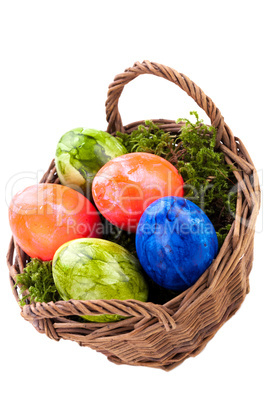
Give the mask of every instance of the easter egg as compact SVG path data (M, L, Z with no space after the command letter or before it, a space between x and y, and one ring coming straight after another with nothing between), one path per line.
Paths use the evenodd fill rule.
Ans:
M151 204L144 212L139 222L136 234L136 248L138 257L142 266L151 279L159 285L167 289L181 292L193 285L197 280L211 264L217 253L218 249L218 244L216 232L211 222L207 216L199 207L189 200L179 197L164 197Z
M110 161L103 166L96 175L93 181L92 192L93 198L96 205L101 214L112 224L130 232L135 232L139 221L144 211L151 203L160 198L167 196L183 196L183 180L177 169L168 161L156 155L147 153L137 153L124 154Z
M138 260L123 247L107 240L87 238L70 241L59 248L55 254L52 265L52 271L55 284L59 293L64 300L72 299L77 300L116 299L122 300L127 299L136 299L142 301L147 301L148 293L148 288L145 280ZM124 317L114 314L101 314L97 316L83 316L86 320L103 322L110 321L116 321Z
M80 193L68 187L57 184L46 183L31 186L26 188L18 193L13 197L9 207L9 223L15 240L23 250L32 258L38 258L44 261L52 260L55 252L62 244L73 239L88 237L99 237L102 233L102 226L99 215L92 203Z
M114 158L127 152L125 148L117 139L106 132L90 129L78 128L64 134L59 141L57 145L55 160L56 168L59 179L62 184L73 188L81 192L88 197L90 197L91 186L93 178L98 171L105 163Z

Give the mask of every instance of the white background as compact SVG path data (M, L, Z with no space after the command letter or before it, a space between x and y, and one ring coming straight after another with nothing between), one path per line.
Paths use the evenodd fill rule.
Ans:
M1 365L2 369L0 393L3 400L34 401L158 401L253 401L263 402L268 400L267 381L267 221L266 183L267 153L267 27L265 1L138 1L36 1L8 1L1 1L0 19L1 43L0 81L1 147L1 322ZM54 156L55 148L60 136L70 129L81 126L106 130L105 103L108 86L116 74L144 59L168 65L190 77L216 103L235 135L243 139L260 174L263 193L263 202L257 225L254 266L250 277L251 291L237 314L224 325L199 356L187 360L179 367L168 373L156 369L113 365L103 355L69 341L55 342L40 334L20 316L20 311L11 292L5 260L10 234L7 217L7 203L16 191L35 182ZM176 86L158 77L144 76L135 80L125 88L119 105L124 124L141 119L187 117L190 110L198 110L204 119L209 121L192 100Z

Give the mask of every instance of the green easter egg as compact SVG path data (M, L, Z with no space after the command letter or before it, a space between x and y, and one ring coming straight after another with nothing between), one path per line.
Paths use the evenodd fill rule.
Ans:
M126 149L117 139L106 132L92 129L78 128L64 134L58 142L56 150L55 163L58 176L60 180L61 184L71 187L81 192L86 196L90 195L91 185L94 177L100 168L110 160L127 153Z
M148 295L148 286L143 276L141 267L137 259L125 249L117 244L106 240L93 238L84 238L70 241L66 243L58 249L53 258L52 269L54 281L57 289L63 300L67 300L71 299L78 300L115 299L123 300L130 299L134 299L142 301L147 301ZM83 316L86 320L101 322L112 321L116 321L125 317L113 314L103 314L96 316Z

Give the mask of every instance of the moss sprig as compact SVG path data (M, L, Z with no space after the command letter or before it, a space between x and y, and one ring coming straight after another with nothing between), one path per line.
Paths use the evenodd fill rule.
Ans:
M233 168L225 163L224 154L220 151L215 150L216 138L217 131L213 126L209 126L203 123L196 112L189 113L195 116L197 122L193 123L187 119L178 119L177 122L185 122L180 134L181 145L186 151L178 162L177 167L184 180L185 197L190 199L196 204L209 216L217 232L221 228L227 226L232 222L236 207L236 197L235 178L233 172Z
M27 264L22 273L17 275L16 280L15 286L19 286L21 298L20 303L21 307L26 304L26 299L29 299L30 302L46 302L53 301L55 302L61 299L56 288L53 278L52 273L52 261L48 261L44 262L36 258L34 258ZM23 295L24 291L28 294Z
M170 161L171 163L176 165L179 155L180 151L178 147L179 138L175 135L166 132L153 122L149 120L146 120L144 125L139 125L137 129L132 131L130 134L118 132L116 134L117 139L122 142L125 147L129 153L136 152L145 152L154 154L162 157Z

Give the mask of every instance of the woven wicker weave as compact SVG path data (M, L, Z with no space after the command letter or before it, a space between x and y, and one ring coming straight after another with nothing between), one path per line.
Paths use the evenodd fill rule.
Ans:
M191 356L197 355L218 330L239 308L249 290L249 274L252 268L254 235L254 228L260 205L260 191L258 177L252 161L242 141L234 136L224 120L219 110L208 96L187 77L171 68L155 63L146 62L136 63L122 74L116 76L109 88L106 104L108 127L107 131L112 133L118 130L129 133L142 122L137 122L124 127L118 110L118 101L125 85L141 74L150 74L162 77L174 83L191 96L210 118L211 124L217 128L217 146L225 155L226 163L235 165L237 169L234 173L238 182L238 192L236 218L227 237L216 258L211 265L193 286L164 305L127 300L123 301L111 300L79 301L75 300L44 303L28 304L21 309L21 315L33 324L38 331L55 340L66 339L76 341L82 346L88 346L104 354L114 363L155 367L170 370ZM12 288L15 298L19 300L18 292L14 285L18 273L22 272L28 258L12 238L7 257ZM111 323L84 323L73 320L71 316L105 314L117 314L130 317L122 321ZM178 133L182 125L169 120L155 120L166 131ZM58 182L53 160L41 182Z

